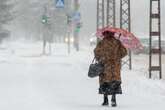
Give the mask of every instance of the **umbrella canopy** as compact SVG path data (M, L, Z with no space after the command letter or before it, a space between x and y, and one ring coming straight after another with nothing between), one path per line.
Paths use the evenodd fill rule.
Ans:
M104 38L103 34L105 31L114 32L115 34L115 36L114 37L120 41L123 45L124 46L129 49L134 50L141 49L139 50L143 49L142 43L141 45L139 38L138 40L137 36L136 38L135 35L130 32L129 32L126 30L118 28L110 27L106 27L104 28L103 28L99 30L96 32L96 36L99 38Z

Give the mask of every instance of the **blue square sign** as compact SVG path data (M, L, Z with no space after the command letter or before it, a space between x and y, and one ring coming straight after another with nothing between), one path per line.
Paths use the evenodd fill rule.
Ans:
M56 0L56 7L59 8L64 8L64 0Z

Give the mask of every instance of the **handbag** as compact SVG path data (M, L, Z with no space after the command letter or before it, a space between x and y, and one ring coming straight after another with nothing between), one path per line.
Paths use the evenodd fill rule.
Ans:
M104 66L101 62L97 61L96 61L95 57L89 67L88 73L88 77L93 78L99 76L102 72L103 74L104 68Z

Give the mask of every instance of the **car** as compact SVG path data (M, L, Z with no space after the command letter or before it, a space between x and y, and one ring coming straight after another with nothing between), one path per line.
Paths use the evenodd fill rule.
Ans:
M136 52L135 50L134 54L149 54L149 39L147 38L140 38L140 41L143 47L143 50Z
M74 41L74 37L68 37L70 38L66 37L65 37L64 41L65 39L65 43L68 43L70 40L70 43L73 43Z
M149 38L140 38L140 41L143 46L143 50L139 52L133 52L136 54L141 54L139 53L145 54L149 54L150 50L149 43ZM152 43L152 48L158 48L159 44L158 42L160 41L156 40L153 40ZM165 54L165 40L161 40L161 43L162 53Z

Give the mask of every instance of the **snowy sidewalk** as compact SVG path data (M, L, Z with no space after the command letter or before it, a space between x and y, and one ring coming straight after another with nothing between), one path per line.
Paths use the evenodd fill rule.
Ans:
M165 80L147 79L147 74L142 63L143 61L138 60L145 58L142 54L139 59L137 59L136 65L140 65L135 69L135 66L131 72L127 68L123 68L122 72L123 84L123 95L117 95L118 108L106 107L101 107L102 100L102 96L97 94L98 84L98 79L89 79L87 76L88 67L91 61L92 57L92 49L84 49L80 52L73 52L69 55L67 54L67 50L65 50L65 45L58 45L54 46L53 55L49 56L40 56L41 47L39 43L32 48L32 46L23 45L22 49L16 47L14 55L10 55L12 54L7 52L4 54L1 50L0 57L0 96L0 110L111 110L164 110L165 106Z

